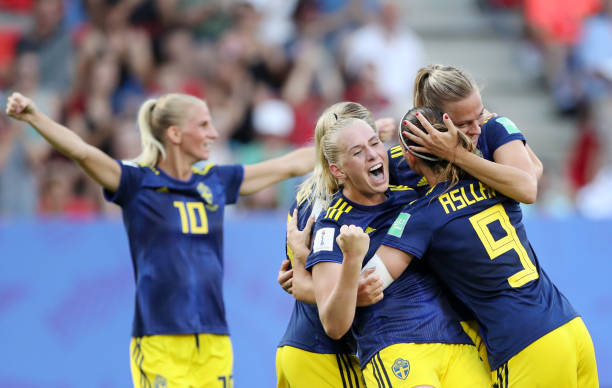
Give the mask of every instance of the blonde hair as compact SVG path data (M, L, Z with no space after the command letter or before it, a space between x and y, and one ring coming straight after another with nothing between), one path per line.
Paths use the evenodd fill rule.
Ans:
M431 107L441 111L445 111L444 106L446 103L459 101L469 96L474 91L479 89L475 81L468 74L457 68L450 66L435 64L420 68L416 76L414 86L414 107Z
M163 138L167 128L173 125L180 125L184 122L188 108L198 104L206 104L203 100L193 96L177 93L170 93L161 96L156 99L150 99L144 102L141 106L138 113L138 126L140 131L142 151L133 161L142 165L153 166L157 164L160 159L165 159L166 155Z
M428 153L419 153L411 150L409 146L420 146L404 135L403 132L412 132L411 128L404 124L407 120L421 131L426 132L416 115L418 113L424 116L434 129L440 132L447 132L448 130L443 121L442 113L436 109L428 107L415 107L408 111L402 119L399 129L399 136L403 149L418 157L436 173L441 180L450 181L447 191L458 183L461 178L466 174L462 169L451 162ZM457 144L471 152L478 152L469 138L463 132L457 131L458 137Z
M298 198L307 198L310 205L318 200L324 209L328 207L334 194L340 189L341 183L330 173L329 164L339 164L340 151L337 145L339 130L358 120L362 120L366 123L377 133L376 127L371 114L363 105L353 102L341 102L333 105L325 110L318 119L315 129L316 162L312 176L302 183L298 191Z

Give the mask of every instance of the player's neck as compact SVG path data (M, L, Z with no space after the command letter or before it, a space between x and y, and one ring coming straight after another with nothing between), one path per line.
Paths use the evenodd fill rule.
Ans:
M192 163L186 160L185 155L171 151L166 153L166 158L159 161L158 166L167 174L172 177L176 179L185 181L190 179L192 174Z
M431 188L432 187L435 186L435 185L444 180L440 175L433 172L430 168L426 166L422 170L422 172Z

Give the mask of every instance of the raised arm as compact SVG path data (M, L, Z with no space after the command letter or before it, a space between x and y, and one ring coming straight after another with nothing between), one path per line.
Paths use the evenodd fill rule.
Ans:
M344 258L342 264L330 262L320 262L313 267L312 274L317 305L321 322L328 336L334 339L339 339L349 330L354 319L357 300L357 292L362 263L369 246L369 236L359 227L352 225L343 225L336 240L343 253Z
M34 103L28 98L18 93L13 93L8 100L6 108L6 114L15 119L28 123L36 130L57 150L79 164L84 171L93 179L105 188L112 191L116 191L120 183L121 170L118 163L99 149L84 142L78 135L67 128L55 122L35 107Z
M452 162L477 179L503 194L520 202L527 203L535 202L537 194L538 166L534 164L524 144L519 140L510 141L497 149L493 155L494 162L480 157L458 146L458 131L448 116L444 114L444 122L449 132L440 132L434 129L421 114L417 116L428 133L424 133L414 127L411 123L406 123L414 133L403 132L412 140L423 146L412 148L418 152L432 153ZM541 164L538 159L540 172L541 176Z
M271 185L295 176L301 176L313 170L315 161L315 152L314 147L304 147L277 158L270 159L256 164L245 166L244 177L240 190L240 195L247 195L255 193Z

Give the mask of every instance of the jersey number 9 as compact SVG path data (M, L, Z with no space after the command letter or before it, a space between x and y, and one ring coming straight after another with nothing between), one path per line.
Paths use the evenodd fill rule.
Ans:
M517 254L522 265L523 269L511 276L507 280L511 287L515 288L520 287L533 280L539 278L538 271L530 259L528 254L517 235L516 230L512 224L502 204L499 203L468 218L486 250L491 260L493 260L507 252L514 250ZM507 235L495 241L490 229L489 225L497 220Z

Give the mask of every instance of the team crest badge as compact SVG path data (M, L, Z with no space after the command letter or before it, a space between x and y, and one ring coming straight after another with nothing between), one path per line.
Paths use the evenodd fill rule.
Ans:
M402 380L405 380L409 374L410 370L410 365L408 361L401 358L397 358L399 359L396 359L392 366L392 371L394 375L398 378Z
M213 194L209 187L203 183L199 183L197 187L197 190L200 195L205 202L206 206L207 209L211 211L216 211L218 207L218 205L213 204Z
M167 386L167 381L165 377L160 375L156 375L155 377L154 384L154 388L166 388Z
M199 183L197 187L197 191L207 204L212 204L213 200L213 196L212 192L208 186L203 183Z

